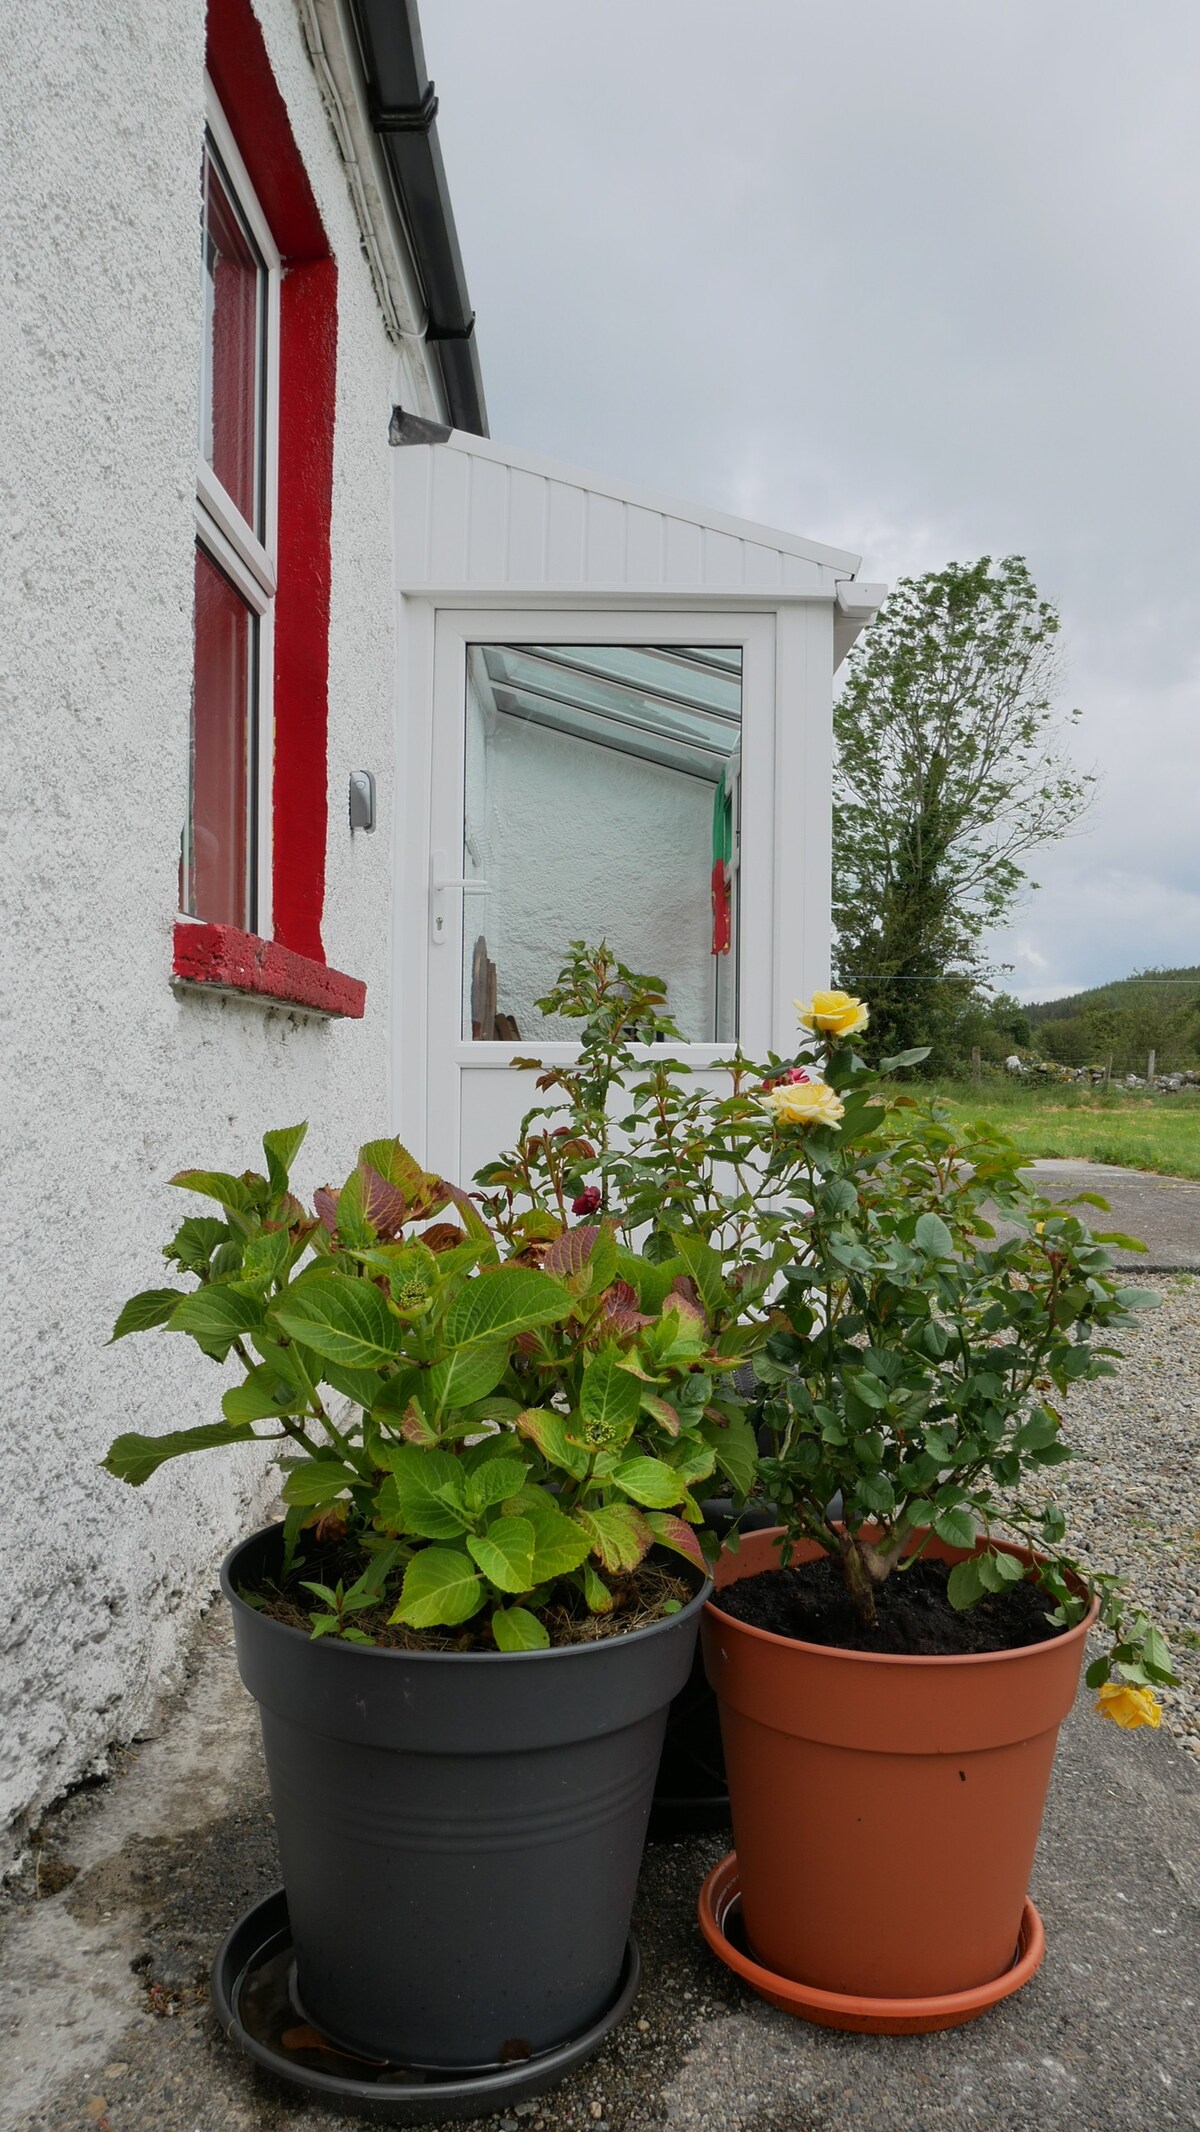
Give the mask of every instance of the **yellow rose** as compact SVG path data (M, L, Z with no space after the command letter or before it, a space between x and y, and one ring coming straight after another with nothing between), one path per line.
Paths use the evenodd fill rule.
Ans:
M1145 1725L1158 1728L1161 1722L1161 1706L1152 1689L1124 1682L1110 1681L1100 1687L1095 1710L1124 1729L1135 1729Z
M818 1124L837 1129L844 1112L844 1105L833 1089L820 1079L780 1083L760 1099L773 1113L777 1123L797 1125Z
M801 1027L841 1038L855 1035L867 1027L869 1019L868 1009L862 1001L840 990L816 991L809 1002L794 1001Z

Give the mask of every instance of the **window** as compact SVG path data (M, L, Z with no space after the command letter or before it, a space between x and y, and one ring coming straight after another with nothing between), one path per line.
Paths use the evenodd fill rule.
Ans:
M322 935L328 814L328 654L339 273L250 0L207 0L208 126L204 144L201 273L197 287L203 322L196 510L195 655L186 825L183 832L173 975L182 988L214 988L330 1015L362 1017L366 985L327 964Z
M194 675L190 727L188 798L181 867L181 908L187 916L253 933L270 932L270 782L277 507L276 487L280 258L222 111L211 91L203 163L201 250L203 329L198 448Z

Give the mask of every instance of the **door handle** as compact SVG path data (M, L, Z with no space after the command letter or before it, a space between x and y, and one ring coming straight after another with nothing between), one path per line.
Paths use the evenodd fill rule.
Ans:
M445 863L444 854L437 850L431 856L430 881L430 938L433 945L444 945L448 937L446 895L448 891L459 890L465 895L472 893L490 893L490 885L485 879L460 877L452 878L445 876L442 870Z

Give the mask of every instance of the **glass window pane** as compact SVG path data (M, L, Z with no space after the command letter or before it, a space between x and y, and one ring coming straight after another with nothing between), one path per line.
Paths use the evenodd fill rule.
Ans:
M262 537L262 449L263 331L265 316L266 271L211 146L206 144L204 163L203 248L204 329L201 392L200 451L249 525Z
M737 1035L737 903L741 690L741 647L490 645L469 647L463 877L482 886L464 893L463 1032L481 1039L576 1040L578 1027L544 1021L533 1004L553 983L569 939L606 940L623 962L665 978L676 1018L689 1041L726 1041Z
M254 856L253 708L258 624L251 610L204 550L197 546L195 573L195 655L190 747L189 806L183 853L182 909L196 917L253 931L255 919L252 879Z

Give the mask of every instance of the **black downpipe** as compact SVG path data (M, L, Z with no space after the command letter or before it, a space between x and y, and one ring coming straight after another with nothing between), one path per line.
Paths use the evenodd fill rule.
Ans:
M421 281L428 315L426 339L437 348L452 427L486 437L489 431L472 313L436 128L437 100L426 69L416 0L352 0L369 97L371 123L380 138Z

